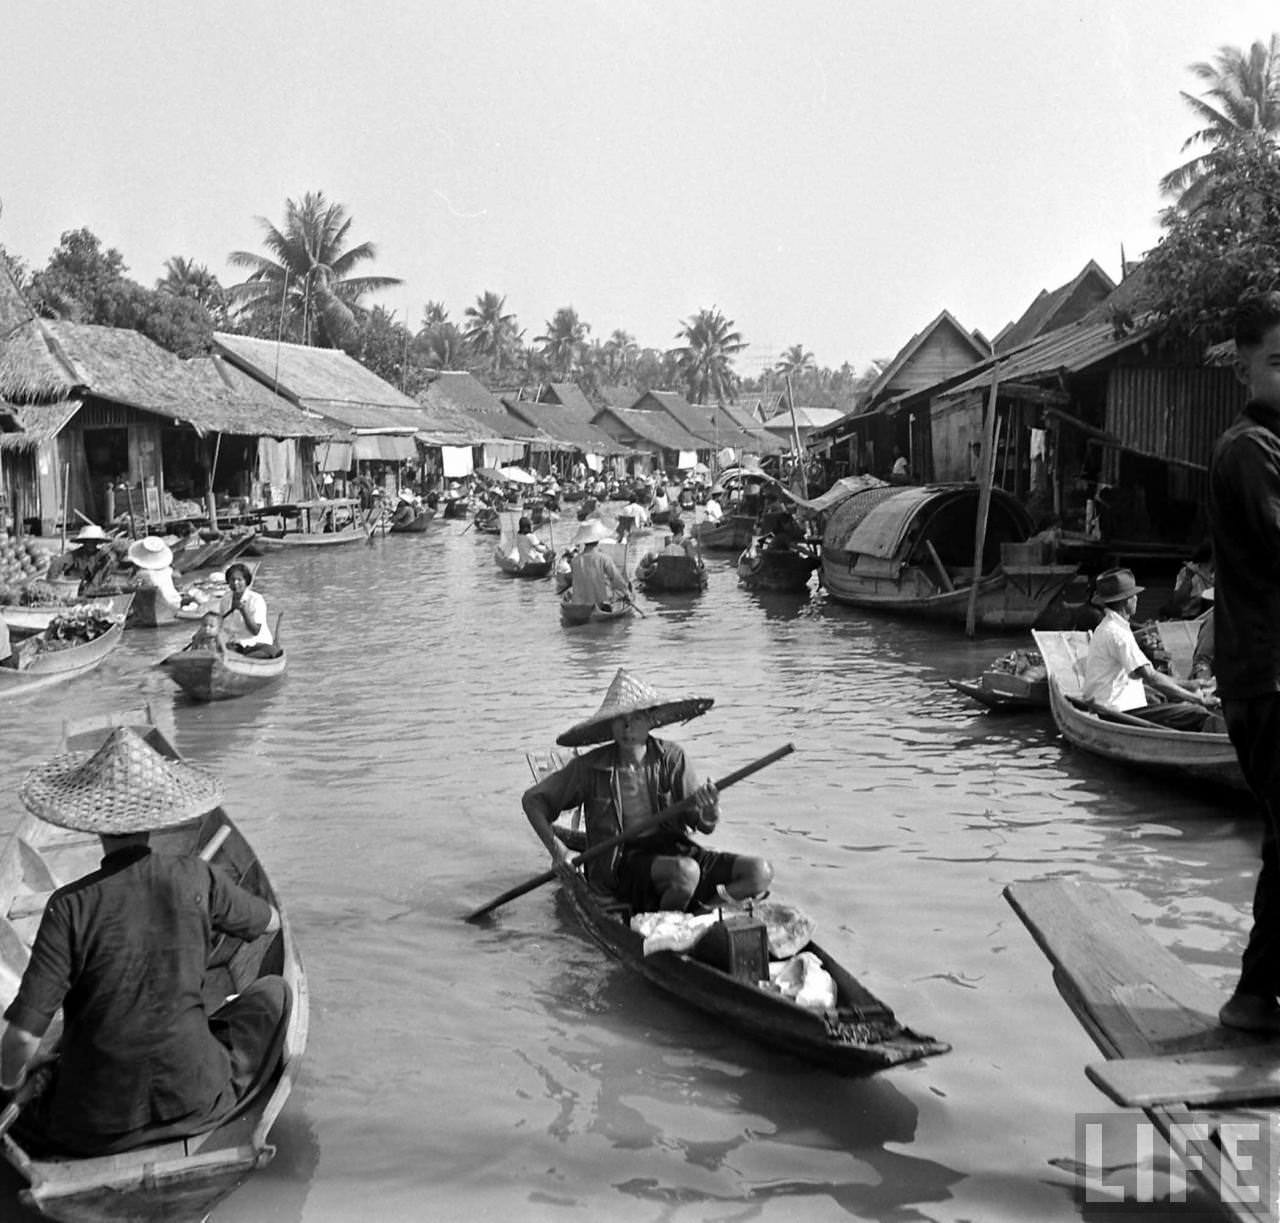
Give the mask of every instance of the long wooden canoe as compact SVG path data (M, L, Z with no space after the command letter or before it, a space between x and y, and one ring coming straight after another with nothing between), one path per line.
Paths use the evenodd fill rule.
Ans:
M756 528L756 516L741 514L728 514L718 521L706 520L691 525L688 529L689 536L697 539L703 550L723 550L739 552L749 546Z
M636 581L646 593L673 593L696 592L705 589L708 579L705 564L692 556L660 553L641 560L636 570Z
M284 650L275 658L258 658L241 654L231 649L188 648L165 657L160 664L181 689L196 700L211 701L240 697L279 679L285 673L287 656Z
M819 555L805 544L779 549L763 548L759 539L753 539L750 545L740 554L737 565L738 581L748 589L782 592L799 593L807 589L810 576L820 563Z
M287 916L257 856L225 810L220 807L190 823L152 834L152 848L161 853L196 853L226 871L237 883L272 903L281 914L281 930L248 943L226 937L216 945L209 963L203 992L209 1012L262 975L283 975L292 1001L280 1056L259 1090L238 1113L209 1133L100 1158L35 1159L9 1134L0 1140L0 1150L28 1186L19 1193L22 1204L46 1217L67 1223L195 1221L205 1219L218 1203L276 1154L268 1136L290 1093L307 1041L309 1011L306 979ZM0 996L5 1007L13 998L50 892L98 868L102 854L98 837L70 832L26 815L0 853ZM131 725L165 756L178 756L144 711L115 717L110 724L67 724L66 748L95 750L115 725Z
M1150 724L1090 707L1082 700L1082 686L1090 634L1078 631L1060 632L1033 631L1033 637L1049 672L1050 707L1057 727L1066 740L1081 750L1173 779L1192 780L1236 791L1248 790L1234 750L1226 733L1184 731Z
M642 936L629 927L630 910L591 888L581 870L560 885L584 931L605 953L659 988L762 1044L841 1074L866 1075L894 1065L949 1051L950 1046L903 1026L888 1006L869 992L833 955L811 940L797 950L813 953L837 984L836 1010L816 1010L796 1003L780 993L735 976L686 952L660 951L645 956ZM557 823L556 834L577 853L586 846L582 834ZM557 752L529 759L536 777L561 763Z
M565 627L575 627L593 623L600 623L630 618L634 613L634 606L629 602L619 602L612 604L600 604L578 603L571 601L571 588L560 601L559 606L561 622Z
M28 695L49 686L69 681L98 667L121 642L124 631L124 618L122 614L115 624L95 639L83 644L34 654L30 661L18 667L0 665L0 700Z
M536 579L546 578L550 574L555 561L555 554L550 552L544 561L520 564L516 559L503 549L500 543L494 546L494 559L500 571L506 575L519 578Z
M388 532L392 534L413 534L425 532L436 516L436 511L428 507L423 507L416 513L415 517L406 521L395 521L394 516L389 520Z
M1111 891L1095 883L1055 877L1011 884L1003 893L1052 964L1054 981L1065 1002L1109 1061L1086 1066L1086 1075L1120 1106L1142 1109L1153 1127L1190 1156L1183 1169L1171 1168L1176 1187L1188 1166L1221 1205L1224 1216L1258 1223L1273 1220L1276 1195L1275 1110L1280 1103L1280 1085L1276 1078L1276 1043L1260 1035L1221 1027L1216 1016L1227 996L1145 929ZM1151 1134L1135 1145L1139 1121L1130 1113L1116 1116L1114 1126L1104 1114L1087 1118L1094 1132L1082 1135L1084 1192L1093 1192L1104 1213L1122 1203L1124 1167L1152 1159Z

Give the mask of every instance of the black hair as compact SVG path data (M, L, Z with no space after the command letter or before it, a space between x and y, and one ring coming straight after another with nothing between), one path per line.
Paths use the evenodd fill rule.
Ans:
M243 575L247 587L252 584L253 576L251 571L248 566L240 562L235 562L229 566L225 572L224 577L228 584L233 574L238 572Z
M668 521L668 526L673 537L682 533L684 529L684 520L677 516L671 516Z
M528 517L520 517L518 523L518 533L530 533L532 530L532 520Z
M1280 323L1280 292L1270 291L1243 298L1237 308L1234 321L1234 337L1237 349L1257 347L1267 332Z

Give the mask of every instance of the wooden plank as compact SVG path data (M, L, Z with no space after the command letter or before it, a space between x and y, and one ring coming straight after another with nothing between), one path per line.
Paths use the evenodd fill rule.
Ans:
M1033 630L1032 635L1050 676L1056 679L1062 692L1066 695L1079 697L1083 690L1084 670L1091 633L1079 631L1052 632Z
M1220 1027L1216 1014L1225 997L1146 932L1110 891L1097 884L1066 879L1046 879L1009 885L1003 893L1053 964L1067 1000L1108 1056L1140 1057L1218 1047L1257 1044L1256 1037Z
M1160 1057L1120 1059L1086 1066L1086 1075L1119 1105L1138 1107L1160 1105L1215 1106L1280 1099L1280 1043L1273 1042L1174 1054Z

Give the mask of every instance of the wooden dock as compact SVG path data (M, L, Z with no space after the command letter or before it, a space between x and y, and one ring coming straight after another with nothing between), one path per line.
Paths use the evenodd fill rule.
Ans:
M1216 1015L1226 996L1151 936L1109 890L1097 884L1068 879L1047 879L1009 885L1003 893L1052 963L1055 982L1067 1003L1108 1060L1085 1067L1086 1075L1117 1104L1142 1109L1171 1146L1183 1151L1191 1125L1205 1125L1191 1167L1229 1218L1252 1221L1274 1220L1280 1187L1274 1153L1280 1146L1280 1041L1220 1026ZM1241 1145L1241 1135L1257 1135L1253 1146Z

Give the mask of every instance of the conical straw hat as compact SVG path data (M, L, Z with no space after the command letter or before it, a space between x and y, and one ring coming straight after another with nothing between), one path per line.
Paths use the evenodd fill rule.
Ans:
M589 718L575 725L558 737L557 744L573 747L608 742L613 739L612 722L615 717L643 711L649 714L654 727L687 720L705 713L714 704L713 697L671 697L662 694L624 669L619 668L598 711Z
M589 518L584 522L571 541L571 546L581 546L592 543L597 543L615 538L615 534L599 518Z
M19 788L19 798L34 816L61 827L98 834L116 835L156 830L183 823L216 807L223 791L219 779L205 770L161 755L132 729L117 727L97 751L64 753L29 771Z

